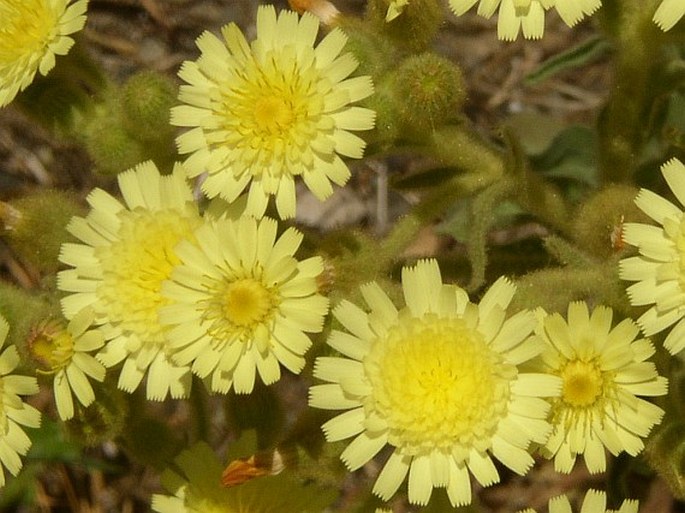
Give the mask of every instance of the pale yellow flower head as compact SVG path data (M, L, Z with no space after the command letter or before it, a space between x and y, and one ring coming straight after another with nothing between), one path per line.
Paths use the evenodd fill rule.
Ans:
M37 365L37 373L53 375L53 390L60 419L67 420L74 416L73 394L84 407L89 406L96 398L88 377L102 383L106 370L90 353L104 346L104 337L101 331L96 329L88 330L94 319L93 311L89 308L84 308L65 327L60 321L52 320L34 329L28 341L29 354Z
M306 333L321 332L329 301L318 293L317 278L323 271L323 260L318 256L299 261L293 257L302 241L302 234L292 227L277 237L278 223L272 219L243 216L236 220L228 218L207 221L194 232L196 244L186 240L175 248L181 263L162 287L162 292L169 305L160 309L160 321L171 328L168 334L169 342L176 352L173 358L180 365L192 365L192 372L205 379L213 392L226 393L233 387L238 394L252 392L257 373L265 384L275 383L281 376L280 363L294 373L299 373L305 365L304 354L312 343Z
M276 475L259 477L231 487L222 486L222 474L224 467L207 444L202 442L182 452L175 460L177 470L166 470L162 476L162 484L172 495L155 494L152 498L152 512L165 513L321 513L336 495L313 485L304 485L288 477L285 472ZM229 447L229 460L247 456L243 450L248 444L245 436ZM254 452L256 444L252 444Z
M361 292L370 309L369 313L345 300L332 311L346 331L334 330L327 343L345 357L319 357L315 363L314 376L330 383L311 387L309 403L313 407L334 410L349 410L324 423L323 429L328 442L354 437L340 457L350 470L358 469L389 444L393 451L375 483L373 492L385 500L390 499L408 475L408 494L410 503L424 505L428 503L434 488L446 488L451 505L466 505L472 501L470 474L484 487L500 481L493 459L497 459L518 474L524 475L534 463L528 449L530 442L544 444L551 430L546 420L550 405L542 397L559 395L561 382L556 376L518 372L518 365L537 355L543 348L542 341L530 336L536 322L532 313L523 311L507 318L506 309L516 289L506 278L499 279L485 294L479 304L471 303L466 292L459 287L443 284L437 262L428 260L403 269L402 284L406 306L399 310L375 282L363 286Z
M685 349L685 254L685 219L682 208L646 189L641 189L635 200L636 205L660 226L637 223L625 223L623 229L623 240L639 249L639 256L631 257L621 260L619 267L619 276L624 280L638 282L626 288L631 304L637 306L652 305L637 321L647 337L673 326L663 345L674 355ZM685 165L675 158L662 165L661 171L673 193L680 204L685 204Z
M625 319L612 328L613 311L607 306L598 306L590 313L585 302L574 302L569 305L567 320L557 313L546 316L540 311L540 323L536 332L548 347L541 355L542 371L561 377L563 384L561 397L552 399L551 421L553 425L553 432L542 451L545 456L554 459L555 470L569 474L573 468L578 455L583 455L588 470L592 473L603 472L606 468L605 448L615 455L624 451L634 456L644 449L643 439L663 417L663 410L638 396L658 396L667 394L667 379L659 376L654 363L647 361L655 352L649 340L641 338L636 340L640 329L632 319Z
M624 500L619 509L620 510L606 510L606 504L607 500L605 492L591 489L586 493L579 513L638 513L639 502L635 500ZM548 508L548 513L572 513L573 510L567 497L564 495L549 499ZM519 513L537 513L531 508L519 511Z
M0 0L0 107L9 104L19 91L23 90L32 82L37 71L45 75L55 66L55 55L66 55L74 42L70 35L82 29L86 20L85 14L88 0L43 0Z
M685 3L681 0L663 0L654 15L653 20L663 31L668 31L676 25L685 14Z
M260 6L257 15L257 37L250 45L235 24L224 26L221 40L207 31L196 40L202 54L198 60L185 62L178 75L189 85L182 85L178 99L185 104L172 109L171 124L192 128L177 139L180 154L190 154L185 163L190 178L207 173L202 188L209 198L220 196L231 203L244 189L249 188L247 212L258 217L264 213L270 196L274 196L280 218L294 217L296 209L294 178L299 175L318 198L323 200L332 194L331 182L343 186L351 174L341 157L362 158L365 143L353 131L372 129L374 125L375 112L351 104L368 97L374 90L369 76L349 78L359 64L350 53L341 53L348 39L339 28L333 28L315 48L320 21L313 15L305 12L300 18L294 11L284 11L277 15L273 6Z
M489 19L499 8L498 17L498 38L503 40L512 41L516 39L521 31L526 39L540 39L544 33L545 11L554 7L565 23L572 27L586 16L595 12L601 5L601 0L449 0L450 6L455 14L462 15L478 2L478 14Z
M87 199L93 209L85 218L74 217L68 226L69 232L84 243L64 243L61 249L60 261L72 267L58 274L58 289L72 293L61 300L65 317L71 319L87 306L95 312L95 325L100 325L107 340L106 346L95 356L108 368L124 361L119 376L119 388L131 393L137 388L147 372L147 398L162 401L169 393L174 397L186 397L190 383L190 368L174 364L170 358L171 350L166 341L166 328L158 322L158 309L169 301L160 294L162 282L170 277L172 269L180 262L172 250L181 240L192 237L193 230L202 222L181 166L176 167L172 175L161 176L153 162L146 162L119 175L118 180L124 204L101 189L92 190Z
M0 486L5 486L5 468L13 475L17 475L23 464L20 457L27 453L32 443L21 426L36 428L40 425L40 412L31 406L23 402L20 396L36 394L39 390L36 378L12 374L20 363L20 359L15 345L9 345L0 354ZM8 336L9 327L6 320L0 316L0 350L4 345Z

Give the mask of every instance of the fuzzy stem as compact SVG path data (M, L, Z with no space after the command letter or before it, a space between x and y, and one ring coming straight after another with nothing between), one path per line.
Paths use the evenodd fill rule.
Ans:
M603 182L629 182L640 162L641 150L648 136L648 122L654 102L655 77L659 77L664 64L661 48L663 40L662 34L651 18L657 6L657 0L610 0L603 8L603 30L613 41L616 54L614 62L614 81L608 101L601 115L598 128L599 132L600 169Z

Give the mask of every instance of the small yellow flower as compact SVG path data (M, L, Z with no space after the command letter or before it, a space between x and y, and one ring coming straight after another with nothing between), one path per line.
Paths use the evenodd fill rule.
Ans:
M624 500L619 510L606 510L606 492L590 489L586 494L581 507L580 513L638 513L639 502L635 500ZM571 504L566 496L562 495L549 500L548 508L550 513L572 513ZM519 511L519 513L537 513L531 508Z
M249 185L247 212L258 217L263 215L270 196L274 195L280 218L294 217L296 209L294 177L301 175L305 183L320 200L332 195L331 181L342 186L351 174L341 157L361 158L366 143L351 131L373 129L375 114L372 110L349 105L372 94L373 86L369 76L349 78L358 65L351 53L341 54L348 38L336 27L314 48L320 21L308 12L300 18L294 11L283 11L277 16L273 6L260 6L257 15L257 38L250 46L236 24L230 24L222 29L223 41L207 31L196 40L202 54L196 62L184 62L178 76L189 84L181 86L179 100L186 104L172 109L171 121L174 125L193 128L177 138L179 153L191 155L184 161L190 177L209 173L201 186L209 198L220 196L231 203Z
M252 392L256 372L265 384L272 384L280 378L280 363L293 372L298 374L304 366L304 354L312 343L306 333L321 332L328 309L328 300L317 293L317 278L323 271L323 261L319 256L300 261L293 257L302 240L302 234L292 227L277 238L277 222L269 218L259 220L245 216L236 220L225 218L205 222L194 233L197 245L187 240L175 247L180 263L161 290L169 305L160 309L160 322L170 328L168 335L169 343L176 352L172 358L180 365L192 365L192 371L202 378L210 377L208 386L215 392L226 393L232 386L238 394Z
M192 237L193 230L202 222L182 168L178 165L171 176L161 176L152 162L146 162L119 175L118 180L125 205L101 189L96 189L87 197L92 209L86 218L74 217L67 229L84 244L66 243L61 248L60 261L74 268L58 273L58 288L72 293L61 300L65 318L71 319L87 306L95 312L95 324L100 326L108 342L96 356L107 368L124 361L119 377L118 387L128 392L135 391L147 372L147 398L161 401L169 393L175 398L187 396L191 380L190 368L174 364L170 358L171 350L166 341L166 328L158 322L158 309L169 301L160 294L162 282L169 278L172 270L179 262L173 250L180 240Z
M222 479L223 465L219 462L211 448L202 442L183 452L174 460L179 471L166 470L162 476L162 484L172 495L155 494L152 498L152 510L159 513L319 513L334 500L335 494L312 485L304 485L288 477L284 472L277 475L259 477L231 487L222 487ZM230 447L228 456L231 461L249 454L245 450L249 442L243 437ZM252 444L252 451L256 450L256 444Z
M84 308L65 327L58 321L50 321L34 330L28 341L29 353L36 364L38 373L54 375L53 390L59 417L66 421L74 416L72 393L85 408L95 400L95 394L87 378L89 377L99 382L103 382L106 372L104 366L88 353L101 348L104 344L104 338L100 330L88 330L94 319L93 311L89 308Z
M640 331L633 319L626 319L612 328L613 313L610 307L599 306L590 314L585 302L572 302L568 308L568 322L557 313L546 316L542 313L537 333L548 345L541 357L543 371L560 377L563 381L562 395L552 400L551 420L554 430L542 452L548 458L554 457L555 469L560 472L568 473L572 470L578 455L584 455L586 466L591 473L603 472L606 467L605 446L614 456L624 451L633 456L645 448L642 440L663 417L663 410L637 396L658 396L667 394L667 379L658 376L654 363L645 361L654 354L654 348L647 338L635 340Z
M670 30L685 14L685 3L681 0L663 0L653 17L653 21L664 31Z
M82 29L86 20L85 14L88 0L78 0L72 4L70 0L0 0L0 107L9 104L19 91L23 90L32 82L37 71L45 75L55 66L55 55L66 55L74 42L70 35Z
M406 306L399 311L375 282L362 286L361 293L372 311L368 313L345 300L332 313L348 331L333 331L327 343L346 357L318 357L315 363L314 376L330 383L311 387L310 406L318 408L347 411L325 423L322 428L328 441L335 441L355 437L340 456L350 470L358 469L388 444L394 449L372 489L375 494L388 501L408 475L408 494L410 503L423 505L429 502L433 488L446 488L451 505L465 505L471 502L470 472L483 487L500 481L494 458L523 476L534 463L528 449L530 442L545 443L551 429L546 420L550 405L542 397L559 395L561 380L554 376L519 372L517 366L538 354L544 348L542 341L530 336L536 322L532 312L520 312L507 319L506 310L516 288L504 278L497 281L476 306L462 288L443 284L436 261L428 260L403 269L402 282Z
M36 378L11 374L21 362L15 346L11 345L4 349L0 355L0 486L5 485L5 476L3 468L7 469L12 475L17 475L22 466L20 455L25 455L31 445L31 441L20 426L36 428L40 426L40 412L22 401L20 396L36 394L39 390ZM5 344L9 328L5 319L0 316L0 349Z
M661 226L656 226L639 223L625 223L623 229L623 240L627 243L638 247L640 255L621 260L619 267L619 276L624 280L638 282L626 288L631 304L636 306L653 305L637 321L646 336L650 336L674 325L664 342L665 348L673 354L677 354L685 348L685 257L685 216L681 209L666 199L646 189L641 189L635 200L638 207ZM669 186L680 203L685 205L685 165L675 158L662 165L661 171Z

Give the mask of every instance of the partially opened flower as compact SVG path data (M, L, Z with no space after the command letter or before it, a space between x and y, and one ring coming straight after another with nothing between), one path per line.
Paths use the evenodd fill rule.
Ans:
M64 420L70 419L74 416L73 394L84 407L89 406L96 398L88 377L102 383L106 372L104 366L89 354L105 345L103 334L97 329L88 330L94 319L94 314L90 308L84 308L65 326L59 321L51 320L34 329L28 341L29 354L36 364L38 373L53 375L53 391L59 416Z
M223 467L210 447L204 443L199 443L179 455L175 461L178 471L166 470L162 476L162 484L172 495L155 494L152 498L152 510L160 513L320 513L335 498L335 494L312 485L304 485L290 478L283 473L271 476L259 477L231 487L221 486ZM232 459L246 455L237 453L232 445L228 456ZM246 445L240 439L237 444Z
M620 510L606 510L606 496L605 492L591 489L586 494L579 513L637 513L639 504L637 500L624 500L619 509ZM562 495L549 500L548 509L548 513L572 513L571 504L566 496ZM531 508L519 511L519 513L537 513Z
M465 291L458 287L443 284L436 260L427 260L403 269L402 284L406 306L399 310L375 282L363 286L361 292L371 310L369 314L345 300L332 311L347 331L333 331L327 343L346 357L317 357L313 375L330 383L311 387L310 405L317 408L346 411L322 425L329 442L355 437L340 456L350 470L358 469L388 444L393 450L373 488L375 494L388 501L408 475L408 497L412 504L428 504L433 488L445 487L452 505L465 505L471 502L470 473L485 487L500 481L494 458L519 474L525 474L534 462L528 450L530 442L545 443L551 430L546 418L550 406L542 397L559 395L561 382L556 376L519 372L517 366L538 354L543 346L542 341L530 336L536 320L530 312L521 312L507 318L506 309L516 289L506 278L499 279L486 293L478 304L471 303Z
M348 38L336 27L315 47L320 20L308 12L300 18L294 11L283 11L277 16L274 6L260 6L257 15L257 38L250 46L236 24L230 24L222 29L223 41L207 31L196 40L202 54L196 62L184 62L178 76L189 84L181 86L179 98L185 105L172 108L171 121L174 125L193 128L177 139L180 154L190 154L185 163L190 177L208 173L201 187L210 198L220 196L230 202L249 186L248 214L262 216L270 196L274 196L280 218L294 217L296 209L294 177L300 175L318 199L324 200L333 192L330 181L343 186L351 174L341 157L362 158L365 142L351 132L374 128L374 111L349 105L373 93L373 85L369 76L349 78L358 65L351 53L341 53Z
M86 20L85 14L88 0L43 0L0 0L0 107L9 104L20 90L24 90L33 80L37 71L45 75L55 66L55 55L65 55L74 43L70 35L82 29Z
M269 217L259 220L244 216L236 220L225 218L207 221L194 232L196 244L186 240L175 248L180 264L161 288L168 304L160 310L160 321L171 328L168 333L169 342L176 352L173 358L180 365L192 365L192 371L202 378L208 378L209 387L215 392L226 393L232 386L237 393L252 392L257 373L265 384L271 384L281 377L280 363L294 373L299 373L305 365L304 354L312 343L306 333L321 332L329 301L318 293L317 278L323 271L323 260L318 256L299 261L293 257L302 241L302 234L292 227L277 237L278 223Z
M36 378L12 374L21 361L15 346L11 345L4 349L0 355L0 486L5 485L5 474L3 469L7 469L12 475L17 475L23 464L20 457L28 452L32 442L23 430L22 426L37 428L40 424L40 412L31 406L23 402L20 396L36 394L39 390ZM0 349L5 344L9 328L5 319L0 316Z
M583 455L588 469L591 473L603 472L606 468L605 448L615 455L623 451L635 457L644 448L643 439L662 418L664 411L638 396L658 396L667 394L667 379L659 376L654 363L647 361L655 352L648 339L635 339L640 330L632 319L626 319L612 328L613 311L607 306L596 307L590 316L586 302L572 302L568 308L568 321L557 313L542 317L537 332L548 346L541 356L543 370L563 379L562 395L552 400L551 420L554 429L542 452L548 458L554 457L555 470L568 473L572 470L578 455Z
M654 15L653 20L663 31L667 31L674 27L677 22L685 15L685 3L681 0L663 0Z
M631 304L636 306L653 305L637 321L647 337L673 326L663 345L674 355L685 349L685 283L683 271L685 267L685 217L682 209L660 196L646 189L641 189L635 200L638 207L661 226L656 226L639 223L625 223L623 229L623 240L627 243L638 247L640 255L620 260L619 275L623 280L638 282L626 288ZM681 204L685 204L685 165L675 158L667 162L661 167L661 171L676 198Z
M146 162L119 175L118 180L124 204L101 189L94 189L87 198L93 210L84 218L74 217L68 226L69 232L84 243L63 243L59 260L74 268L58 273L58 288L72 293L61 300L65 317L72 320L85 306L93 309L96 325L100 325L108 343L96 356L108 368L123 361L118 387L129 392L135 391L147 373L147 398L160 401L170 393L172 397L186 397L191 380L189 367L176 365L170 358L171 350L166 339L166 328L158 322L158 309L169 301L160 294L161 283L169 277L174 266L180 263L173 250L180 240L192 237L193 230L202 222L182 168L177 165L172 175L161 176L152 162Z

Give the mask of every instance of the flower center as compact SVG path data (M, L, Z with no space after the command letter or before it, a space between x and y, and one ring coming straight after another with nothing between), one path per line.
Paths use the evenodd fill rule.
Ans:
M58 322L53 321L45 323L34 330L29 337L28 342L29 353L39 370L46 373L53 373L69 364L74 353L74 343L73 338L69 333L65 327Z
M601 370L596 363L576 360L568 362L561 372L560 376L563 380L562 399L567 403L576 407L584 407L593 404L602 393L603 387L603 379Z
M224 312L228 320L236 326L245 327L261 322L268 315L272 308L272 294L259 282L251 278L247 278L232 283L227 286L224 299Z
M316 133L327 128L321 125L325 94L331 89L327 82L314 67L315 57L311 48L297 50L287 45L277 53L270 51L259 60L255 58L243 63L245 67L227 83L219 85L219 103L215 108L220 121L216 137L208 136L209 143L224 147L228 144L233 150L232 155L245 171L256 176L267 170L276 177L284 172L298 174L299 168L285 165L303 152L309 154L313 151L308 144ZM303 66L301 62L310 62L309 66ZM332 133L333 125L331 120L329 129ZM298 52L308 54L296 56Z
M289 130L295 117L292 107L282 98L276 97L265 97L256 102L254 111L254 115L256 126L263 133L269 133L277 135L282 135Z
M223 344L237 339L245 341L251 340L256 330L270 321L279 303L278 290L266 287L258 278L247 277L235 279L226 278L209 286L209 298L203 301L203 318L208 324L207 333L215 339L218 343Z
M427 316L422 319L408 318L392 329L385 338L377 340L364 364L373 392L366 406L385 419L389 428L389 442L409 454L416 454L425 449L462 447L467 450L475 446L483 450L487 448L500 420L507 412L511 382L516 376L516 368L504 363L500 355L491 350L481 335L460 319L443 319Z
M56 13L50 7L50 3L43 0L3 0L0 4L0 19L3 23L0 27L0 70L6 66L10 66L22 57L32 55L49 41L51 37L51 33L57 25Z
M199 223L199 219L173 210L151 211L122 211L118 239L108 247L96 248L96 253L102 265L103 279L97 291L100 300L97 306L112 324L118 324L125 330L137 334L142 341L161 342L163 328L158 321L157 312L160 307L170 302L160 294L161 283L170 277L173 268L181 262L172 249L183 239L193 240L193 228Z

